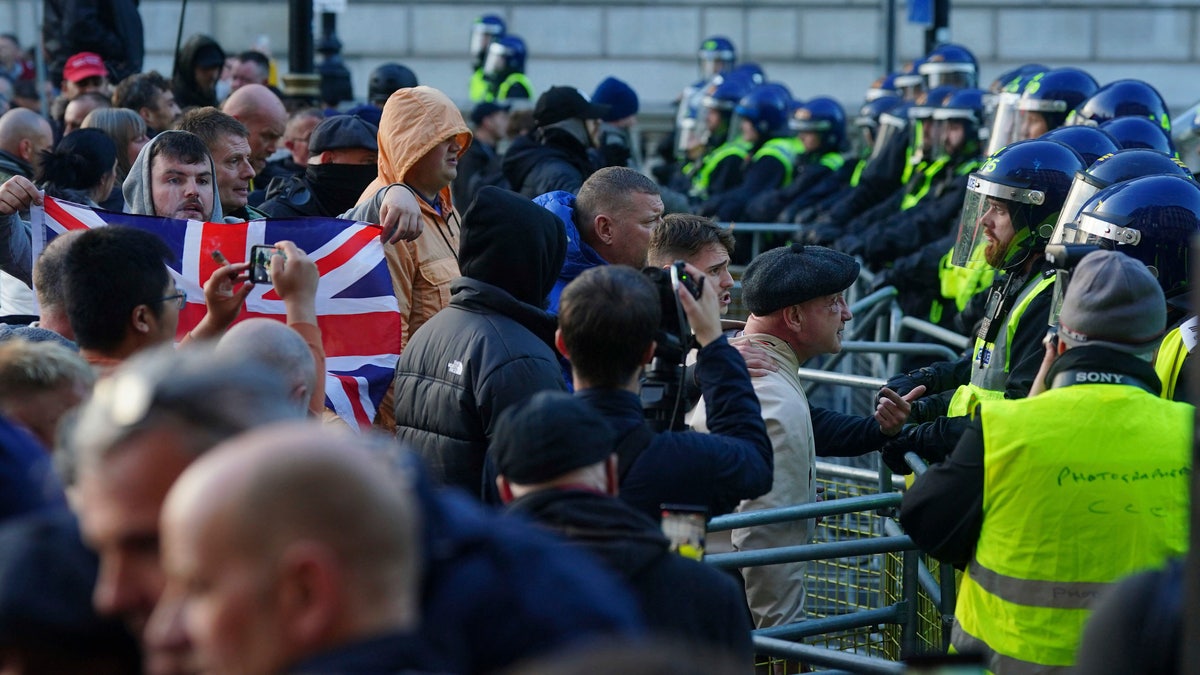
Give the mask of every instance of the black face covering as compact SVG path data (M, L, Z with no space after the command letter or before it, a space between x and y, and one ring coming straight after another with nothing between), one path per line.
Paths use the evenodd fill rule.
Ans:
M306 176L318 201L326 212L331 215L338 215L354 207L367 185L377 177L377 166L373 164L321 164L306 166Z

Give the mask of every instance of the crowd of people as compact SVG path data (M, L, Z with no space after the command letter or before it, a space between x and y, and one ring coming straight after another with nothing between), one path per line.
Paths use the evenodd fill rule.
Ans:
M583 673L751 672L751 632L806 620L806 563L746 567L731 577L699 562L704 529L681 538L682 521L816 502L816 458L871 455L911 480L898 519L920 549L962 571L950 644L992 674L1167 672L1180 646L1193 422L1186 373L1198 322L1189 305L1190 241L1200 230L1200 189L1181 157L1200 136L1200 114L1174 122L1151 84L1131 79L1102 84L1080 69L1027 64L982 85L974 55L949 43L869 85L856 117L830 96L797 97L717 35L700 44L700 79L681 90L673 134L644 156L637 135L638 94L612 76L587 95L569 83L538 91L525 74L527 47L497 15L473 23L468 110L397 62L373 70L366 102L345 111L281 94L270 56L250 49L233 58L210 36L194 35L181 46L172 78L143 70L137 3L116 2L99 13L48 15L49 118L41 115L35 72L14 35L0 36L0 537L0 669L13 672ZM97 210L214 223L321 217L376 224L400 320L389 351L400 355L369 430L328 407L320 261L288 239L271 243L270 283L284 320L244 316L252 263L220 260L202 286L203 318L180 328L188 293L157 233L118 224L66 232L45 243L32 219L49 197ZM855 288L892 290L903 312L972 339L959 360L914 362L888 380L866 416L809 405L799 368L841 350ZM727 546L739 552L805 544L815 536L813 520L734 529ZM753 257L733 221L793 224Z

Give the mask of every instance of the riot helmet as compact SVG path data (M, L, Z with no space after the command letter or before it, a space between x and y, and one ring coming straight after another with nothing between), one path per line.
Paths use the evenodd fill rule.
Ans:
M1177 174L1143 176L1111 185L1098 192L1084 204L1077 217L1062 227L1061 243L1070 244L1089 244L1124 253L1143 262L1155 275L1168 300L1187 291L1190 275L1190 242L1200 231L1200 188L1194 180Z
M933 136L931 125L934 110L943 105L950 96L957 91L956 87L944 86L928 90L921 95L916 103L908 109L911 156L911 162L915 164L924 161L933 159Z
M913 104L902 99L899 103L879 115L879 123L870 157L874 159L898 137L908 138L909 118L909 112Z
M925 84L924 79L919 72L919 67L924 61L923 57L909 63L902 72L893 78L893 83L904 99L913 102L917 101L921 93L925 91Z
M1068 124L1080 124L1094 126L1119 117L1132 116L1145 117L1170 132L1170 122L1167 105L1159 92L1151 84L1135 79L1123 79L1104 85L1074 111L1068 118Z
M1008 90L1007 88L1015 81L1019 81L1023 78L1027 79L1035 74L1051 70L1047 66L1035 63L1031 63L1022 65L1004 72L997 76L991 83L988 88L988 92L992 94L998 94Z
M738 102L750 92L753 87L750 78L735 71L723 76L717 76L708 86L701 99L701 120L697 121L703 124L703 129L697 127L697 141L704 143L711 147L719 146L729 140L732 113Z
M840 151L845 141L846 129L846 120L844 110L839 102L829 97L816 97L800 105L791 116L790 129L798 134L815 134L815 141L810 148L809 141L804 141L806 152L818 152L823 153Z
M1176 152L1174 144L1168 131L1146 118L1138 117L1120 117L1100 124L1099 128L1105 131L1115 138L1122 148L1141 148L1157 150L1171 156L1175 156Z
M419 83L415 74L412 70L398 63L390 62L380 65L370 72L368 95L368 102L379 105L383 105L392 93L400 89L416 87Z
M867 89L864 100L868 103L880 98L889 97L896 97L901 94L895 83L896 72L881 77L874 81L871 86Z
M1020 139L1020 119L1018 107L1023 90L1035 78L1045 70L1039 70L1035 63L1018 69L1019 73L1006 83L992 101L992 107L989 111L990 116L987 153L990 157L1002 148Z
M482 68L487 55L488 48L492 42L506 34L506 24L500 16L490 14L479 17L474 23L472 27L469 49L473 59L475 69Z
M1098 192L1114 184L1150 175L1171 174L1191 178L1191 173L1177 159L1157 151L1148 149L1122 149L1101 157L1087 168L1075 174L1070 191L1061 212L1050 243L1075 243L1064 240L1064 228L1075 220L1083 206Z
M485 76L498 80L502 80L511 74L524 72L527 53L525 42L520 37L513 35L506 35L493 42L488 49L488 54L483 68Z
M1018 103L1019 119L1019 132L1017 140L1039 137L1046 132L1062 126L1070 113L1098 90L1100 86L1090 74L1075 68L1058 68L1034 75L1025 85Z
M737 122L747 121L757 137L752 145L757 146L768 139L788 134L788 112L791 106L792 98L786 87L779 83L769 82L757 86L739 101L734 109L734 122L730 125L745 128Z
M1076 172L1084 168L1083 160L1073 149L1058 142L1035 139L1018 142L1004 148L986 160L979 170L970 174L952 261L957 266L967 266L973 255L982 250L989 264L998 269L1012 269L1024 263L1032 252L1042 249L1049 239Z
M977 86L978 78L978 68L975 56L963 46L951 43L945 43L934 48L926 57L923 63L918 66L918 72L924 78L926 88L931 89L942 86L953 86L961 88L973 88Z
M938 107L932 110L933 156L959 158L977 156L980 151L980 132L983 113L985 92L981 89L969 88L956 90ZM958 129L954 125L961 125L961 136L957 133Z
M900 97L893 95L888 95L869 100L862 105L857 116L854 121L856 132L852 137L852 141L856 154L861 157L866 157L872 150L879 131L881 115L894 108L903 101Z
M707 38L701 44L698 53L702 79L708 79L718 74L726 72L732 69L736 63L736 50L731 40L726 37L717 35Z
M1106 132L1098 128L1082 126L1065 126L1053 130L1039 137L1044 140L1053 140L1064 144L1075 150L1084 160L1085 165L1089 166L1101 157L1115 152L1121 148L1116 140Z

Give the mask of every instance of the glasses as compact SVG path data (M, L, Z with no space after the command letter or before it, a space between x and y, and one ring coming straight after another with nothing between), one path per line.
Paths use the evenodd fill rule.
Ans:
M159 300L161 302L175 301L176 307L181 310L185 307L187 300L187 294L183 290L176 293L164 297Z

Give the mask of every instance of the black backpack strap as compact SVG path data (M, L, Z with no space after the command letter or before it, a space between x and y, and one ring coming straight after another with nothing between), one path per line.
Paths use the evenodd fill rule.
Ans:
M643 452L653 442L656 433L643 421L634 427L618 440L614 451L618 456L618 475L619 483L623 483L630 469Z

